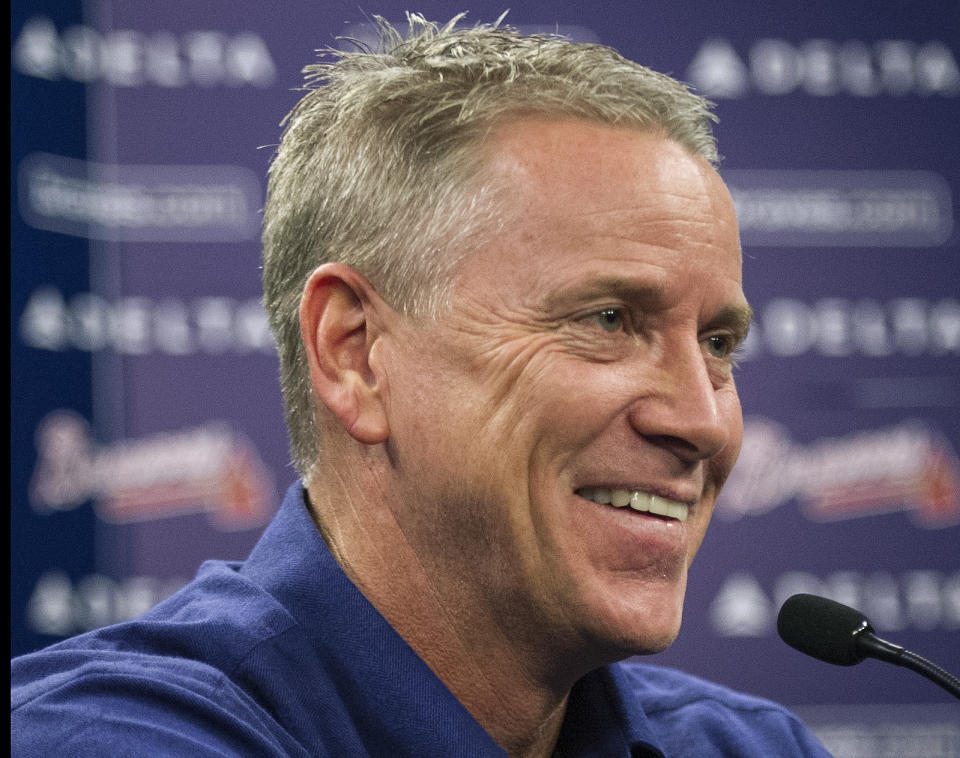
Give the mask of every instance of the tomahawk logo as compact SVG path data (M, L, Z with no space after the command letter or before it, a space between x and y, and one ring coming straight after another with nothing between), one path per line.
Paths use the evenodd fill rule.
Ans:
M947 440L919 421L909 421L891 428L873 430L835 439L823 439L804 445L791 441L785 427L760 417L746 420L741 456L726 485L717 512L733 519L745 515L761 515L795 498L800 504L806 516L815 521L832 521L906 510L917 525L929 528L942 528L960 523L960 462Z
M37 430L38 459L31 484L31 502L38 512L69 510L93 499L98 516L107 522L126 523L206 511L215 527L225 530L251 529L266 522L273 497L273 481L250 442L220 424L139 440L127 440L107 446L94 446L86 421L71 411L55 411L45 418Z

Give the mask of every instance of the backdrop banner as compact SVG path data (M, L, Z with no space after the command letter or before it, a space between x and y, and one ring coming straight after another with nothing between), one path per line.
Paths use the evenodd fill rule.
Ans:
M958 673L960 643L960 237L956 220L960 174L960 6L956 1L911 4L887 0L787 3L607 0L598 13L579 3L522 0L511 4L505 24L613 46L629 58L684 80L716 104L721 166L741 220L745 289L757 314L737 376L745 414L744 448L691 574L683 629L675 645L652 660L786 703L802 715L837 756L960 756L960 718L951 698L920 676L872 660L848 670L809 659L780 642L774 624L780 604L796 591L823 594L861 609L882 635ZM374 14L403 25L407 9L445 23L458 9L432 0L413 7L396 0L262 3L247 0L14 2L11 11L11 401L11 654L140 613L187 581L205 558L243 559L296 475L289 464L274 349L260 301L259 228L269 164L284 116L298 99L302 70L323 49L373 41ZM506 8L485 0L472 5L463 23L494 22Z

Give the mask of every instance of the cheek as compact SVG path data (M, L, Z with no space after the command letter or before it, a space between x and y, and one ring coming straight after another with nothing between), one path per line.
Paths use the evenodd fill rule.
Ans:
M718 489L722 486L739 456L743 437L743 425L742 410L738 394L735 387L731 386L729 390L724 392L720 398L720 409L728 430L728 438L726 446L716 458L714 475Z
M606 431L614 417L625 404L622 392L617 391L617 380L605 375L595 366L561 357L526 371L513 391L512 400L513 415L508 422L515 427L514 434L526 434L532 446L559 467L568 456L574 456Z
M743 433L742 411L736 389L731 388L730 392L724 391L720 397L720 410L727 425L728 433L728 442L722 451L706 462L707 470L703 502L708 508L704 513L695 530L691 530L691 541L689 550L688 565L692 562L705 536L717 498L739 455Z
M545 341L531 339L519 344L507 344L486 355L486 360L468 367L465 372L465 384L469 384L469 396L464 398L480 423L476 433L493 444L532 442L547 432L554 436L565 427L563 422L579 401L581 389L569 369Z

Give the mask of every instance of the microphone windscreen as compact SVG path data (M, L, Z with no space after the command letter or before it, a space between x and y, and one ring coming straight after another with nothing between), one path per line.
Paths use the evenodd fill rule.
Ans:
M783 604L777 619L777 630L784 642L803 653L832 664L848 666L858 663L866 657L858 646L857 635L865 631L872 631L869 621L858 611L830 599L808 594L798 594L791 597Z

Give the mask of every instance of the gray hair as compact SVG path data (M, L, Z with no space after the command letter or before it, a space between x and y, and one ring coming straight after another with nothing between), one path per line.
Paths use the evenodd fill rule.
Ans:
M458 29L463 13L441 27L415 14L407 14L409 33L405 36L378 16L379 48L347 52L325 49L336 61L306 66L306 93L286 118L282 139L271 165L263 231L264 302L278 346L281 382L294 465L307 483L319 452L319 417L299 328L299 304L308 275L323 262L338 261L357 269L394 308L417 319L436 315L445 307L456 264L494 234L509 217L495 181L483 176L486 137L493 128L520 114L579 119L658 132L715 165L718 159L712 132L710 104L673 79L632 62L606 46L573 42L555 35L524 35L499 23Z

